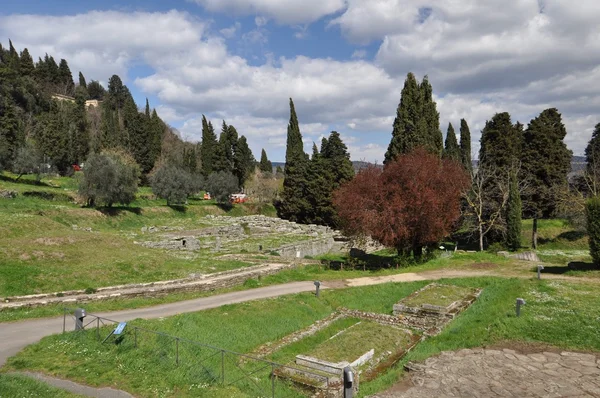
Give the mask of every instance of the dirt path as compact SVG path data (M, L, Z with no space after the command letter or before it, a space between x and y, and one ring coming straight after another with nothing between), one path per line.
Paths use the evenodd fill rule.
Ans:
M89 397L100 398L133 398L133 395L123 391L105 387L106 388L96 388L84 385L67 380L65 380L49 376L40 373L28 372L16 372L11 374L23 375L48 384L54 387L68 391L74 394L77 394Z

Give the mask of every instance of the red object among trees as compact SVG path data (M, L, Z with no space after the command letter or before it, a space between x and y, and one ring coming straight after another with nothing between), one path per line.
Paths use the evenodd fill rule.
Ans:
M81 167L77 164L73 164L72 166L74 171L81 171Z
M381 169L375 166L370 166L360 171L355 178L335 191L333 202L338 214L342 220L344 230L351 235L365 234L385 245L397 248L399 255L409 255L411 250L416 258L421 256L423 247L435 245L451 232L453 225L460 216L460 205L461 191L469 184L469 179L463 167L458 162L438 158L420 147L408 154L400 156Z

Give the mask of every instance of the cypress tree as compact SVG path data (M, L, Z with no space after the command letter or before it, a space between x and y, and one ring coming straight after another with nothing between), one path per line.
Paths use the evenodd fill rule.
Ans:
M540 115L531 121L524 133L523 150L521 158L522 174L527 181L530 188L529 193L525 199L526 215L534 219L532 237L532 247L537 249L537 219L551 217L556 209L556 197L557 187L568 187L567 175L571 168L571 162L572 152L568 149L563 141L566 135L566 130L560 113L554 108L543 110Z
M522 125L519 124L513 125L508 112L498 113L487 123L482 131L479 159L481 167L493 167L498 171L506 171L514 166L519 160L521 156L522 140Z
M22 126L12 103L6 98L0 98L0 168L8 168L12 162L16 154L19 147L24 143L24 139L22 131Z
M13 70L15 72L19 72L20 68L20 60L19 55L14 46L12 42L9 38L9 47L8 64L9 68Z
M87 85L86 80L84 76L80 70L79 75L79 86L87 89Z
M150 115L150 110L149 101L147 97L146 98L145 113L144 113L146 118L149 119L150 119L151 113Z
M83 96L77 96L75 105L72 113L71 124L73 133L72 140L71 153L70 158L72 162L79 164L87 158L89 151L89 144L90 138L89 129L89 125L86 114L85 99Z
M261 156L259 168L261 172L270 173L274 172L273 171L273 167L271 161L268 160L266 152L264 148L263 148L261 152Z
M444 152L443 157L449 159L459 162L461 162L461 152L457 142L455 132L453 127L451 123L449 123L445 143L445 148Z
M33 76L35 72L35 66L32 58L27 48L24 48L20 55L20 72L22 76Z
M290 119L287 131L286 160L284 174L283 189L280 202L276 204L277 212L279 217L293 221L299 221L304 219L309 209L310 205L307 200L307 183L306 178L309 159L303 149L303 144L298 121L293 101L290 97Z
M471 139L470 130L468 125L465 119L461 119L460 134L460 143L461 157L461 161L466 170L471 171L472 169L471 144Z
M600 123L596 124L590 140L587 145L585 150L585 154L587 166L587 170L588 175L592 178L592 183L597 183L599 179L600 175Z
M74 84L72 74L69 67L67 62L65 59L61 59L60 63L58 67L58 75L59 85L61 86L61 90L64 94L71 95L73 94Z
M436 103L433 99L433 90L427 76L425 76L420 86L422 106L421 107L421 116L424 121L420 123L421 126L425 126L425 131L420 131L420 136L418 141L430 152L441 156L444 150L443 137L442 133L440 129L439 116L437 109Z
M418 138L417 127L421 115L420 107L421 99L420 101L421 94L418 83L413 73L408 73L401 94L401 98L397 110L397 114L393 126L392 138L385 155L384 164L387 164L400 154L406 153L413 149Z
M586 203L586 209L587 231L589 238L589 242L590 254L596 267L600 269L600 197L595 196Z
M202 141L201 146L202 174L206 177L214 172L214 165L216 157L216 152L218 144L217 138L211 123L207 121L206 117L203 114L202 119Z
M246 137L242 135L237 142L237 146L235 156L235 164L234 168L233 173L238 179L240 187L243 187L245 183L254 170L256 161L247 143Z
M507 216L506 214L507 225L506 244L509 249L513 251L518 250L521 245L521 225L522 205L518 185L516 172L512 172L510 177L509 192L509 196L507 204Z

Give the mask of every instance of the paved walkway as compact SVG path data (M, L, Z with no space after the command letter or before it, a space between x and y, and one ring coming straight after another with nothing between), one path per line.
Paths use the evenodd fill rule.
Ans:
M41 381L58 388L77 394L89 397L100 398L133 398L133 395L123 391L110 388L96 388L83 385L67 380L60 379L37 373L27 372L14 373L25 376Z
M417 371L408 372L409 384L405 381L385 392L372 396L380 398L478 397L524 397L600 397L600 358L594 355L569 352L556 353L546 352L524 355L512 350L466 349L454 352L444 352L438 356L429 358L422 364L416 364Z

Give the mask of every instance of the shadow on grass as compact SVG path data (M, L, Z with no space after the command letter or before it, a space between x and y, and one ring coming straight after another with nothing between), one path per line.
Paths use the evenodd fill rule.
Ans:
M188 208L184 205L168 205L171 209L180 213L186 213L187 209Z
M572 231L566 231L551 239L545 238L538 238L538 243L541 244L555 243L559 241L568 241L573 242L581 239L586 236L586 233L582 231L570 230Z
M24 179L19 179L13 178L9 176L4 175L0 175L0 180L19 184L30 185L35 186L56 187L54 186L49 184L45 182L32 180Z
M23 192L23 196L28 197L32 197L45 200L54 201L68 201L72 198L68 195L63 193L58 193L39 191L27 191Z
M97 210L101 212L103 214L107 216L117 216L126 212L129 212L137 215L141 215L142 213L142 208L138 207L117 206L119 207L98 207Z
M233 204L228 202L224 203L216 203L216 206L223 210L227 212L231 210L233 208Z
M595 271L600 270L600 267L592 263L583 262L579 262L575 261L576 262L571 262L566 266L544 266L543 273L554 274L564 274L570 271ZM537 269L532 269L532 272L537 272Z

